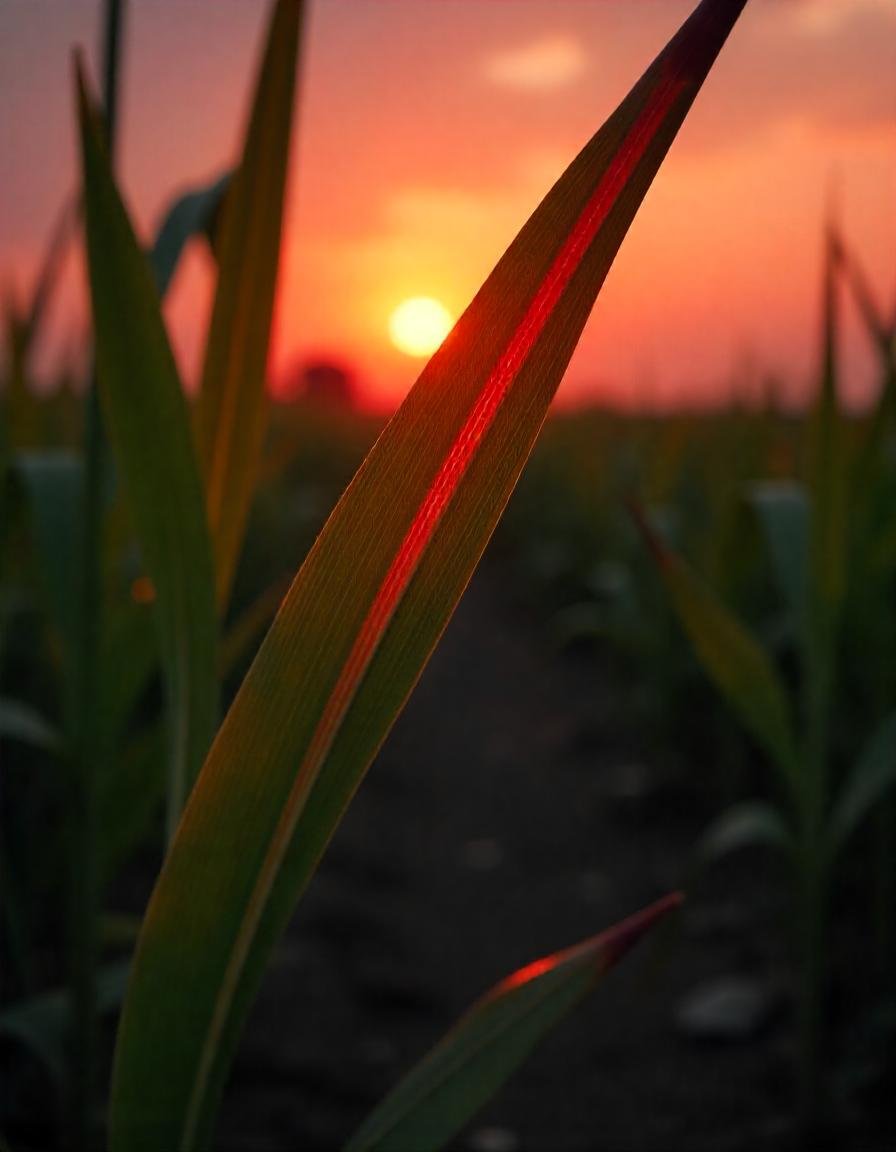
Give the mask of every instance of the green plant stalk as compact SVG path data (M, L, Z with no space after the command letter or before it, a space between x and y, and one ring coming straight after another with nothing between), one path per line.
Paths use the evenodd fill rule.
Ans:
M800 1120L804 1139L809 1147L822 1122L825 1031L825 995L828 976L826 937L829 905L827 824L830 744L829 712L833 702L836 639L844 581L842 546L843 506L843 444L837 404L836 373L838 255L830 225L826 240L822 305L823 348L820 397L810 425L810 480L812 503L809 610L804 623L805 736L800 794L800 840L798 854L798 919L800 936L801 974L799 1002L800 1038Z
M875 850L874 871L874 931L876 944L878 976L884 993L892 986L896 954L896 935L893 928L893 912L896 902L896 803L891 796L878 810L874 823ZM883 461L888 432L893 424L896 405L896 333L882 333L881 356L884 365L881 398L873 416L866 453L862 456L868 467L880 466ZM892 675L879 677L878 686L878 714L882 715L893 699L895 686ZM892 599L881 607L890 614L881 621L887 633L885 643L896 642L892 625ZM889 590L892 598L893 589L891 580ZM863 490L856 486L857 494Z
M809 1142L821 1124L822 1092L825 1038L825 995L828 973L825 959L829 908L829 882L826 821L829 767L828 709L832 696L832 663L828 628L817 627L808 644L806 701L807 727L803 766L803 786L800 841L797 862L797 891L800 960L799 1023L800 1120L804 1138Z
M103 726L100 717L100 659L102 628L102 569L104 494L108 463L95 371L85 401L85 457L83 499L83 547L80 578L81 624L78 648L78 683L70 693L73 710L71 725L75 758L70 809L69 922L71 981L73 1001L70 1068L68 1144L77 1149L95 1145L93 1128L97 1070L98 1026L96 980L99 932L99 874L97 852L97 780L104 749ZM109 149L114 147L123 0L107 0L103 44L104 78L103 94Z

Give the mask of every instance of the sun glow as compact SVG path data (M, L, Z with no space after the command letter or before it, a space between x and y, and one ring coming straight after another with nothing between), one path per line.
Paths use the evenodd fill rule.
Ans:
M389 332L392 342L399 350L412 357L421 357L430 355L440 346L453 325L453 318L441 302L431 297L418 296L404 300L392 313L389 320Z

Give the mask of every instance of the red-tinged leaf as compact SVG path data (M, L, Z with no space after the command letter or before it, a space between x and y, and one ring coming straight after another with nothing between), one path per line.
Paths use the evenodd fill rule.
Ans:
M682 896L676 892L586 942L535 961L506 978L469 1009L455 1026L378 1106L347 1145L346 1152L432 1152L443 1147L500 1088L550 1030L573 1009L656 923L681 904Z
M599 133L587 144L514 241L385 430L332 515L296 578L209 754L148 908L119 1034L111 1104L112 1148L193 1148L211 1141L215 1107L245 1018L270 953L362 777L404 703L453 611L512 490L613 258L672 140L745 0L705 0Z

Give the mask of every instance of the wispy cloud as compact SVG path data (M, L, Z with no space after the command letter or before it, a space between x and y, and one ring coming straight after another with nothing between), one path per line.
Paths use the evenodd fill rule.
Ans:
M554 35L494 53L484 61L483 74L488 81L500 87L524 90L542 91L566 87L580 77L585 70L586 54L580 42L569 35Z
M896 7L891 0L792 0L791 5L792 17L801 31L816 36L829 36L837 33L850 22L866 17L885 17L896 21Z

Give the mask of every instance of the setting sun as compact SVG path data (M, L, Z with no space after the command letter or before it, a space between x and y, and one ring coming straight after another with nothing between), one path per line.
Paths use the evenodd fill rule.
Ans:
M430 355L438 348L450 330L454 321L447 309L436 299L422 296L410 298L401 303L392 313L389 320L389 331L392 342L401 351L410 356L419 357Z

